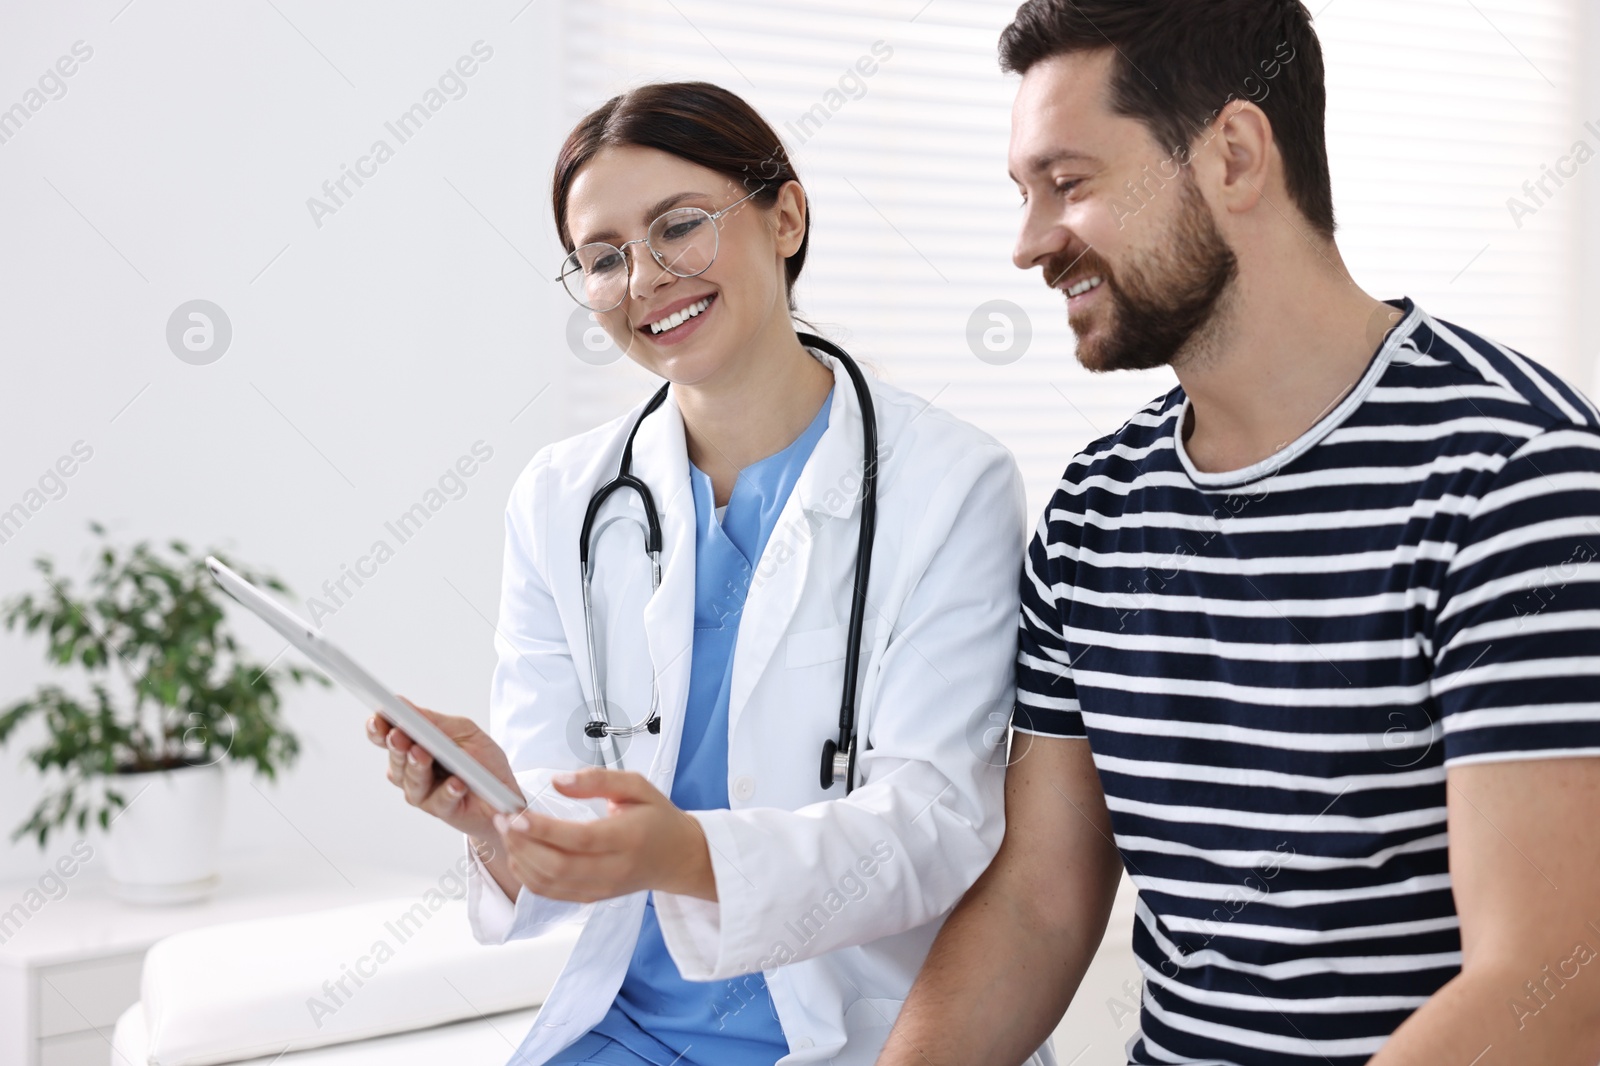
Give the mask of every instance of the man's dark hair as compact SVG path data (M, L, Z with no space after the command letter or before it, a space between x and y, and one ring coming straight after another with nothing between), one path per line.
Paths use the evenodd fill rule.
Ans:
M1023 75L1037 63L1062 54L1113 48L1109 101L1114 112L1143 122L1160 145L1186 164L1189 149L1228 102L1238 98L1255 102L1267 116L1283 160L1288 193L1308 221L1324 238L1331 238L1335 228L1325 131L1326 94L1322 53L1307 10L1299 0L1027 0L1001 35L998 45L1002 70Z

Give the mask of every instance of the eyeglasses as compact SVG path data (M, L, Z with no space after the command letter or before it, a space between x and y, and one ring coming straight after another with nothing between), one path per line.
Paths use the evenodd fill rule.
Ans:
M615 245L605 242L593 242L578 247L563 260L558 275L568 293L579 305L596 312L606 312L618 307L626 296L630 273L627 249L633 245L645 243L657 265L679 277L694 277L703 273L713 264L719 249L719 228L716 224L722 217L764 189L765 184L714 214L697 207L674 208L657 217L648 228L646 237Z

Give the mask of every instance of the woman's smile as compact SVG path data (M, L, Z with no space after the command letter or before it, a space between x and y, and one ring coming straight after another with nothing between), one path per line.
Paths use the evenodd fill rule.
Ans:
M674 301L659 310L648 313L645 322L639 326L637 331L654 343L660 345L675 345L683 342L699 330L708 313L718 300L718 294L714 292L703 295L687 297Z

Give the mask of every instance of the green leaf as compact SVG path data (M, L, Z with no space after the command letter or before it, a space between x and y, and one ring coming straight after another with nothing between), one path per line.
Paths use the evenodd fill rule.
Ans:
M22 721L42 720L46 737L23 757L55 783L13 836L34 835L42 847L54 830L73 823L83 830L91 818L104 827L125 804L117 788L80 790L84 782L109 779L126 768L154 769L178 760L241 762L270 778L296 760L300 745L280 716L281 687L326 679L293 667L276 673L245 656L228 625L221 590L186 543L176 537L166 542L167 555L143 541L123 550L104 542L88 577L88 596L78 596L46 556L33 560L44 586L1 604L7 628L44 635L44 659L85 682L94 699L86 701L55 684L41 685L33 694L0 711L0 746L11 740ZM287 595L288 587L270 574L256 580ZM90 523L97 536L106 537L103 525Z

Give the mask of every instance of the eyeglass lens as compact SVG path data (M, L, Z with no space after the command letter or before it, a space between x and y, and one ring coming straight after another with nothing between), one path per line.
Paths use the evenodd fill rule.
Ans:
M646 244L654 260L663 268L680 277L695 277L709 268L718 252L718 229L711 214L699 208L679 208L666 212L654 220L647 234ZM605 311L618 306L626 295L629 273L626 255L622 249L608 243L591 243L580 247L568 256L562 266L562 279L568 291L577 302L592 310Z

